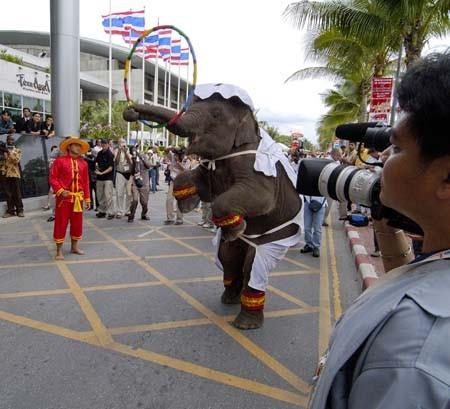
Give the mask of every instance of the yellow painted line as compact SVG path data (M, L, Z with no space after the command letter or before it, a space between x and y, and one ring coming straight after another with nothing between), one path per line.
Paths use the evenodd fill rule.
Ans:
M331 316L330 305L328 261L328 250L327 239L326 235L322 241L320 263L320 293L319 330L318 360L324 354L327 348L331 331Z
M307 398L303 396L278 388L273 387L241 377L222 372L167 356L142 349L134 349L125 345L114 343L109 349L137 358L169 367L184 372L236 388L251 392L284 402L296 405L300 405L306 407L307 403Z
M69 265L74 264L83 264L90 263L88 264L97 263L106 263L110 262L127 261L132 261L132 258L128 257L110 257L112 258L99 259L95 259L81 258L78 260L65 260L64 262Z
M337 266L335 248L334 239L331 228L327 228L327 232L330 254L330 263L332 274L333 292L334 314L334 319L337 321L342 314L342 306L340 292L340 279L337 270Z
M197 258L199 254L197 253L186 253L184 254L172 254L162 255L146 256L143 258L148 259L161 259L186 257L190 257L197 256Z
M303 308L310 310L310 309L314 307L310 305L299 299L271 285L270 284L267 288L268 291L272 292L297 305Z
M319 270L296 270L296 271L276 272L271 272L270 275L272 277L291 276L309 275L314 274L319 274Z
M42 240L43 243L21 243L5 245L0 245L0 250L3 249L13 248L19 249L24 248L45 247L49 246L47 245L52 243L53 245L54 241L50 239L45 239L47 240ZM103 244L108 243L108 242L104 240L100 240L98 241L83 241L83 244L87 245L96 244Z
M136 333L162 330L183 328L195 326L210 325L214 323L206 318L198 318L200 319L180 320L131 326L108 328L112 335L118 335L132 333ZM265 318L275 318L307 314L319 311L319 308L313 308L310 310L296 308L265 312ZM235 315L227 315L222 317L226 321L230 322L235 319Z
M10 299L26 297L41 296L48 296L66 294L70 294L72 290L68 289L56 289L52 290L30 291L24 292L4 293L0 293L0 299Z
M188 303L204 315L253 355L276 373L294 387L303 393L307 394L310 388L308 384L287 368L280 363L249 339L239 330L228 324L227 321L206 307L188 293L177 286L152 267L149 265L119 242L99 228L96 230L117 247L130 257L134 257L136 262L145 269L152 275L171 289Z
M170 240L165 237L160 237L156 238L148 238L128 239L120 239L118 240L123 243L144 242L161 241ZM187 236L185 237L179 237L180 240L185 240L204 239L209 239L213 236Z
M113 335L117 335L131 333L135 333L153 331L171 329L175 329L196 326L206 325L210 325L213 323L206 318L199 318L201 319L182 320L157 323L132 326L123 327L109 328L110 333Z
M73 295L90 324L99 341L100 345L105 346L114 341L93 307L67 266L63 261L55 261L56 264ZM47 239L46 235L41 226L35 223L34 226L40 237L43 240ZM53 246L49 244L48 247L50 255L53 249Z
M103 285L87 287L83 287L82 290L86 292L105 291L121 289L142 288L148 287L159 286L164 285L160 282L156 281L151 281L153 282L145 282L129 283L119 284L107 285Z
M34 267L39 267L43 266L48 267L48 266L52 266L56 263L52 262L42 262L24 263L12 264L4 265L0 265L0 269L16 269Z
M308 265L298 261L290 258L290 257L285 256L283 259L293 264L304 268L305 269L314 270L314 268Z
M81 332L72 330L58 326L35 320L21 316L16 315L5 311L0 311L0 320L6 321L20 325L49 333L71 339L83 342L86 342L93 345L99 345L95 337L92 332Z

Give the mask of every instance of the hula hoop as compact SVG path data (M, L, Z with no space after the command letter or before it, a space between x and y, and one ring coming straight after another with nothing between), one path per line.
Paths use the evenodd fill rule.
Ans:
M133 104L129 94L128 81L128 77L130 70L132 57L139 43L152 32L164 29L171 29L177 32L180 36L184 38L188 44L190 53L191 53L193 61L193 69L192 86L187 99L179 112L174 115L167 123L157 124L156 125L146 120L138 120L142 123L151 128L162 128L168 125L175 123L178 118L184 113L191 103L194 93L197 80L197 62L195 52L191 42L185 33L176 27L171 25L161 25L145 30L135 42L128 55L125 62L124 75L124 90L129 106ZM155 69L158 69L158 65L155 63Z

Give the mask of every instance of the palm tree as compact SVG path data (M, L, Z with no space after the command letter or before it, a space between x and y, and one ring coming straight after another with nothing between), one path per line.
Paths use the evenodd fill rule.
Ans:
M285 17L291 19L295 26L302 28L306 26L310 29L325 31L338 28L344 35L348 35L358 39L367 46L379 46L382 41L390 44L394 41L398 44L397 49L402 44L405 50L405 62L407 67L420 56L424 46L431 37L444 36L450 32L450 20L449 16L450 0L354 0L346 1L328 0L323 2L302 0L287 7L284 13Z

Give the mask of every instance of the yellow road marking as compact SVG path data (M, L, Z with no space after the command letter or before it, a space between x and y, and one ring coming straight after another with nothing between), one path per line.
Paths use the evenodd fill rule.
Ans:
M81 332L72 330L58 326L35 320L21 316L16 315L5 311L0 311L0 319L6 321L10 322L27 327L46 332L56 335L75 340L89 343L95 345L99 345L95 337L92 332Z
M26 248L43 247L47 247L48 243L52 244L55 242L54 241L50 239L46 239L45 241L43 240L42 239L43 243L21 243L4 245L0 245L0 250L3 249L10 249L8 248L17 249ZM103 244L108 243L108 242L104 240L100 240L96 241L95 240L93 241L84 241L82 242L86 245L93 244Z
M339 276L337 270L337 266L335 248L333 235L331 229L327 229L327 233L330 252L330 262L332 274L333 290L334 314L334 319L337 321L342 314L342 307L340 293L340 281Z
M266 288L270 291L278 295L295 304L301 307L309 310L309 309L313 308L312 306L297 298L275 287L271 285L270 285Z
M136 349L120 344L114 343L109 349L131 356L151 362L166 366L213 381L240 389L253 392L273 399L297 405L306 406L307 402L307 398L303 396L278 388L273 387L244 378L239 377L226 373L221 372L205 367L142 349Z
M14 269L34 267L39 267L44 266L46 267L55 265L54 264L53 260L52 262L43 262L23 263L3 265L0 265L0 269Z
M128 283L120 284L104 285L85 287L82 288L83 291L88 292L105 291L121 289L141 288L148 287L164 285L160 282L156 281L149 281L147 282Z
M48 296L66 294L70 294L72 290L68 289L56 289L52 290L30 291L24 292L4 293L0 293L0 299L10 299L26 297L41 296Z
M162 255L146 256L143 258L148 259L160 259L171 258L190 257L197 256L200 254L196 253L187 253L183 254L172 254Z
M305 268L303 269L317 270L312 267L308 265L298 261L290 258L290 257L285 256L283 259L293 264Z
M161 330L182 328L195 326L210 325L215 324L206 318L198 318L200 319L180 320L140 325L108 328L108 329L112 335L118 335L130 333L136 333ZM308 314L319 311L318 307L313 307L309 310L303 309L304 308L287 309L265 312L265 318L275 318ZM227 321L230 322L235 318L235 315L227 315L221 317Z
M322 240L320 263L320 300L319 323L319 341L318 350L319 358L323 355L327 348L331 329L330 298L329 290L328 261L328 252L327 237L325 236L323 242Z
M307 394L309 390L309 385L287 368L281 364L253 342L243 335L241 331L231 326L221 317L210 310L185 291L180 288L142 260L119 242L99 228L96 230L117 247L131 257L135 257L136 262L148 271L149 273L162 282L176 293L188 303L204 315L219 327L253 355L290 384L303 393Z
M62 261L55 261L55 263L80 307L89 322L99 341L100 345L105 346L113 342L112 338L95 310L81 288L76 281L66 264ZM39 235L42 240L46 240L47 237L41 226L34 222L34 226ZM51 254L53 247L50 243L48 246L49 253Z

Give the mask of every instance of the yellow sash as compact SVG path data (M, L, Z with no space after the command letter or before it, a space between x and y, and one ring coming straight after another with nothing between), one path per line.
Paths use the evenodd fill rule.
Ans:
M75 193L70 193L71 196L73 196L74 202L73 211L76 212L81 212L83 211L82 204L83 198L84 200L83 192L77 192Z

